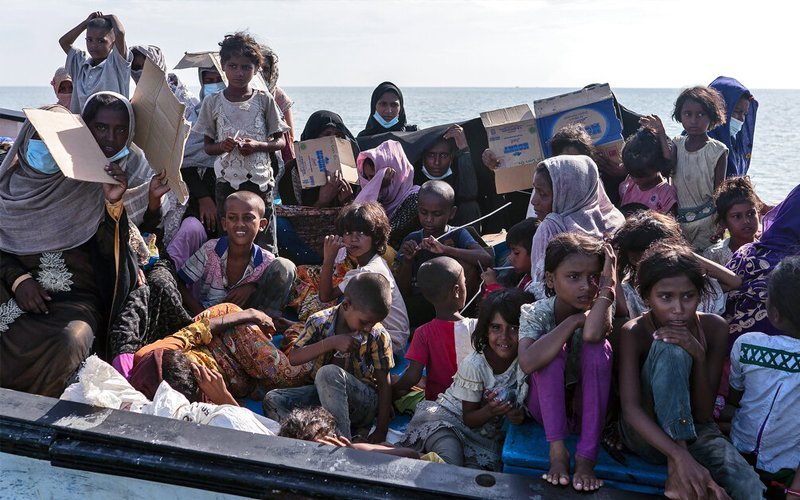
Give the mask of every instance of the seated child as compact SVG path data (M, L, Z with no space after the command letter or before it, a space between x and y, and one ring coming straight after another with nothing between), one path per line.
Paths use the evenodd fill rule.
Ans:
M730 236L706 248L703 252L703 256L723 266L727 264L735 251L745 244L754 242L759 231L760 213L762 204L751 183L747 177L735 177L724 180L717 189L714 196L717 223L722 230L727 230Z
M436 317L429 322L417 328L405 357L410 363L400 379L391 386L395 401L421 380L423 369L426 369L425 399L433 401L449 387L458 367L467 355L473 351L471 344L471 336L477 320L470 318L464 318L460 313L466 303L467 295L463 268L455 259L442 256L429 260L420 266L418 284L424 298L434 305Z
M282 422L294 408L320 404L336 418L339 435L351 439L351 425L357 428L369 427L377 416L376 430L367 438L370 443L385 442L391 415L391 394L389 371L394 365L389 334L380 323L389 313L391 305L391 293L389 281L382 274L366 272L353 277L344 291L344 300L338 305L314 314L306 321L305 328L287 357L294 366L313 362L312 374L314 385L289 389L277 389L269 392L263 400L264 415Z
M728 324L720 316L696 312L705 288L705 272L688 247L670 242L659 242L646 250L639 263L637 279L638 292L650 302L650 311L624 325L620 336L619 353L619 375L622 412L620 431L624 444L647 461L667 464L668 472L664 495L671 498L725 498L725 492L735 499L761 498L764 488L753 469L722 434L712 419L715 398L728 348Z
M528 389L526 379L517 364L517 348L519 312L522 305L531 301L533 297L519 289L506 289L493 293L481 303L479 317L471 338L474 349L461 363L450 387L434 401L423 401L417 406L415 414L398 445L410 447L421 453L436 452L447 464L500 471L502 445L505 434L504 426L506 418L510 423L521 424L526 416L522 405Z
M524 290L531 281L531 263L530 254L533 237L539 224L538 219L534 218L528 218L516 224L509 229L506 236L506 243L510 249L509 261L515 273L523 275L517 285L517 288ZM488 268L480 275L485 284L485 291L484 298L490 293L503 288L498 280L497 273L494 269Z
M100 91L113 91L127 97L129 93L132 57L126 46L124 28L116 15L105 15L101 12L93 12L83 21L60 38L59 43L62 49L67 55L65 67L72 79L73 89L69 109L74 113L80 113L88 97ZM83 31L86 31L86 41L88 54L72 45Z
M408 316L403 298L386 261L382 258L388 251L389 221L383 209L377 202L351 203L341 209L336 220L337 235L327 235L324 242L323 261L317 280L314 275L315 266L301 266L298 272L297 298L293 299L291 305L297 308L299 318L302 322L312 314L332 306L343 294L351 279L361 273L371 272L383 275L389 282L392 298L390 312L381 322L391 336L393 352L402 353L406 346L410 333Z
M800 315L797 285L800 280L800 256L791 256L784 259L769 275L767 305L768 320L785 334L774 335L758 332L745 333L736 340L730 355L731 370L730 374L728 404L738 407L733 418L731 440L740 452L753 457L756 469L770 480L779 480L783 485L796 491L800 490L800 475L795 472L800 464L800 433L796 432L797 411L800 405Z
M246 191L239 191L228 196L224 202L222 226L228 235L207 242L187 260L178 273L180 279L179 286L187 310L195 316L208 307L224 302L230 302L242 307L254 307L273 317L279 317L287 302L296 271L293 263L284 258L276 258L273 254L254 244L257 234L267 226L268 220L264 218L265 206L262 197ZM196 282L200 282L199 296L194 296L189 289Z
M573 488L580 491L594 491L604 483L595 477L594 468L608 404L612 366L612 348L606 337L611 333L616 279L616 258L611 246L598 238L577 233L562 233L551 240L547 247L544 266L548 297L522 308L520 318L520 367L529 377L530 390L527 406L533 418L543 425L550 448L550 471L542 477L552 484L566 486L569 482L569 453L564 442L572 430L581 430L576 451Z
M437 239L450 231L449 221L455 214L457 209L454 205L455 194L451 186L443 181L427 181L420 189L418 195L418 216L422 229L409 234L403 241L395 261L397 282L409 308L412 327L426 322L433 318L435 314L431 305L423 299L416 282L419 267L424 262L438 255L448 256L458 260L464 269L467 285L467 292L471 296L478 290L480 267L487 268L493 264L491 255L478 244L466 228L459 229L446 235L441 241Z
M628 175L619 187L622 206L634 203L640 203L659 213L676 215L677 211L677 194L675 188L666 180L662 174L669 166L669 162L663 155L659 136L653 128L643 127L627 140L622 152L622 161Z

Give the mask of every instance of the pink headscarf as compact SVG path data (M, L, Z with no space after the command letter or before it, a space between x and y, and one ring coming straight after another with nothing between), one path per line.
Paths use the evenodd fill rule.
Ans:
M531 257L533 282L541 283L544 278L544 259L547 245L552 238L564 232L576 232L601 237L612 236L624 222L624 216L611 203L599 179L598 167L591 158L581 155L562 155L544 160L540 165L544 165L550 176L552 183L552 212L546 216L536 231L532 242ZM533 292L538 295L536 288Z
M358 156L357 165L361 190L354 202L360 203L370 201L378 201L384 208L390 218L407 197L419 190L419 186L413 185L414 170L399 142L392 140L387 140L374 149L363 151ZM364 177L363 164L365 159L370 159L375 167L375 176L369 181ZM394 168L395 173L390 185L384 189L380 188L388 167Z

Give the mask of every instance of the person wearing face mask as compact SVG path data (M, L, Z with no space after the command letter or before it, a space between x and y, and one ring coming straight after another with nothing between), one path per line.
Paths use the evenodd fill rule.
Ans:
M69 108L73 89L72 78L64 67L60 67L56 71L50 84L52 86L58 100L57 104Z
M365 128L359 133L357 137L371 136L387 132L406 131L417 131L417 126L407 124L403 95L399 88L391 82L383 82L373 91L371 99L370 116L367 121Z
M724 76L720 76L710 83L710 87L718 91L724 97L726 112L726 120L724 124L708 132L708 136L724 143L728 150L726 177L744 176L748 173L753 146L758 102L747 88L736 79Z
M128 222L122 199L127 186L127 176L119 165L111 163L106 168L111 184L84 182L65 177L31 123L25 121L16 141L0 168L0 264L0 387L54 397L62 393L69 379L92 350L93 341L101 357L106 355L107 340L105 332L110 321L117 316L125 299L135 286L136 268L128 246ZM68 113L66 108L53 104L42 109Z

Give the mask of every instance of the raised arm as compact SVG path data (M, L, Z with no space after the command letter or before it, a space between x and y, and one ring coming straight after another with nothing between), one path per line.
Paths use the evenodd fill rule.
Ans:
M725 293L732 290L738 290L742 284L742 278L734 272L723 266L700 255L695 253L695 255L701 266L709 276L715 279L719 282L722 289Z
M655 130L659 138L661 145L663 157L669 161L671 167L674 168L677 161L677 156L675 153L675 144L667 135L661 119L656 115L650 115L640 118L640 126L649 127Z
M98 11L97 12L93 12L84 20L65 34L59 39L59 44L64 52L64 53L68 53L71 47L84 30L85 32L88 22L95 18L103 16L102 12Z
M103 16L111 22L115 37L115 46L120 54L123 58L127 58L127 48L125 40L125 32L124 27L116 15L107 15Z

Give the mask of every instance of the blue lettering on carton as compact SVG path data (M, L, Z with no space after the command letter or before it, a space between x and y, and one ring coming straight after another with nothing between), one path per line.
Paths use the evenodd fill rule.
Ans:
M325 172L327 162L327 158L325 158L325 157L322 150L318 150L316 153L317 161L318 168L320 172Z
M595 123L587 125L585 127L587 133L592 136L595 136L601 133L601 127L599 123L595 121Z
M503 154L510 154L514 156L519 156L523 153L521 152L529 149L529 145L526 141L526 143L516 144L505 146L503 150Z

